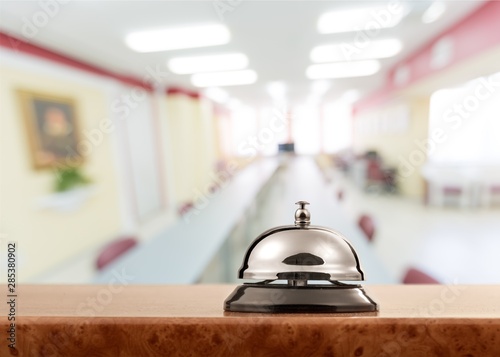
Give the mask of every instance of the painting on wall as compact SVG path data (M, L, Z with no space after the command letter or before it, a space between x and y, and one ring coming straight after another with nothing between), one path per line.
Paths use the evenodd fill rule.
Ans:
M69 98L25 91L18 91L27 132L32 161L35 169L73 166L81 164L84 160L78 149L79 136L76 105L73 99Z

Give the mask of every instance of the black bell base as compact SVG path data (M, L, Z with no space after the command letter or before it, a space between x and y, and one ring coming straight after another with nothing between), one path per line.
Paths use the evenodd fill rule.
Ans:
M224 310L232 312L284 313L340 313L371 312L378 311L378 306L366 293L360 285L345 285L339 286L321 285L291 286L283 284L268 284L257 283L253 284L246 284L238 286L228 297L224 303Z

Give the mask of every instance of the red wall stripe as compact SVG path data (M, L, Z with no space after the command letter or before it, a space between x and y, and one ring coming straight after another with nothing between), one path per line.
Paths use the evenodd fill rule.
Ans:
M201 96L199 92L193 91L186 89L178 87L169 87L166 91L167 95L183 95L188 96L194 99L199 99Z
M463 61L471 57L500 44L500 1L489 1L467 17L453 26L446 30L409 57L393 66L387 75L385 85L373 94L355 103L354 108L354 113L379 105L392 97L395 91L405 88L416 82L440 71L450 66ZM437 69L431 67L431 62L433 47L437 42L445 37L450 39L453 44L453 57L446 67ZM397 86L394 80L397 69L403 66L407 68L410 76L407 82L401 86Z
M0 31L0 46L24 53L39 57L45 59L94 74L114 79L128 85L140 87L148 91L153 92L153 87L151 84L132 76L121 75L81 61L76 59L53 51L27 42Z
M121 75L76 59L25 41L0 31L0 46L48 60L91 73L114 79L128 85L140 87L150 92L153 92L153 86L146 81L130 76ZM178 87L171 87L166 90L166 94L171 95L185 95L198 100L202 95L198 92Z

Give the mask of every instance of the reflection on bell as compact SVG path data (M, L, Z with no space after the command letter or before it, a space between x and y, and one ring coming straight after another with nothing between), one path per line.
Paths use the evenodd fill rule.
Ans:
M311 215L305 206L310 203L303 201L298 201L299 208L295 211L295 225L275 227L265 232L255 239L246 252L239 274L239 278L263 280L255 283L246 283L237 287L228 297L224 304L224 310L234 312L266 312L270 313L317 312L372 312L378 310L378 306L365 292L361 285L346 284L339 281L364 281L364 274L360 266L357 254L348 241L339 233L324 227L310 226Z

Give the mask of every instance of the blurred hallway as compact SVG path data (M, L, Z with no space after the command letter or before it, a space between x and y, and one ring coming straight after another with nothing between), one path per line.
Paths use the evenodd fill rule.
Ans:
M500 249L500 206L493 209L472 209L424 207L418 200L387 194L361 191L345 174L333 168L324 173L329 182L322 176L312 157L288 158L288 163L274 176L272 186L266 192L266 196L261 198L259 209L263 212L257 217L243 225L234 232L229 240L247 239L247 243L236 245L239 249L217 256L214 260L219 261L229 254L235 259L229 273L229 281L237 283L236 272L241 264L240 260L250 242L259 234L270 227L289 224L294 211L291 202L306 198L311 202L310 208L314 224L328 226L344 234L354 246L367 273L367 282L386 283L401 281L405 272L410 266L417 267L444 282L466 284L500 284L500 261L495 257ZM356 224L360 214L370 214L376 221L376 232L374 241L368 244ZM224 279L220 272L208 272L205 280L215 282ZM343 190L343 199L339 200L336 193Z
M312 224L329 227L342 233L354 246L367 273L367 283L394 283L400 281L409 266L417 267L431 274L443 282L467 284L500 284L500 261L495 257L500 249L500 206L493 209L470 209L426 207L416 200L389 194L361 191L351 179L337 169L331 168L322 173L313 157L284 156L279 159L281 165L236 225L232 232L206 269L199 282L205 283L238 282L236 272L249 245L259 234L272 227L292 224L296 200L307 199L311 204ZM42 277L42 282L75 282L84 283L93 281L92 265L95 251L65 264L65 268ZM368 242L355 223L361 214L370 214L376 221L376 233L373 242ZM172 223L165 219L158 231L166 230ZM340 189L344 196L339 201L337 194ZM145 237L146 241L157 237L155 235ZM160 270L160 275L168 276L167 272Z
M373 248L386 267L400 281L408 266L416 266L445 282L457 281L463 284L496 284L500 282L500 262L496 257L500 247L500 207L480 209L452 207L448 208L424 206L419 200L380 193L368 193L361 190L337 171L332 171L333 182L329 187L333 197L339 189L344 190L344 200L340 203L345 214L353 223L363 212L373 216L377 225L377 230L373 244Z
M228 2L222 11L218 1L0 1L0 199L0 252L10 241L19 243L20 283L106 283L117 269L125 268L136 274L136 284L181 284L234 281L244 251L255 237L270 227L291 224L296 201L309 200L313 223L339 230L354 244L367 273L367 283L401 283L409 267L418 268L439 282L500 283L500 210L500 1L322 1Z

